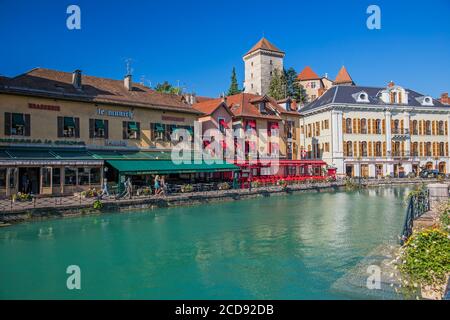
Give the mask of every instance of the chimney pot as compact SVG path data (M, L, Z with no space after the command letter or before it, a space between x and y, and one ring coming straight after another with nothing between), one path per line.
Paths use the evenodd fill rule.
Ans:
M72 84L77 90L81 90L82 86L82 71L77 69L77 70L74 71L72 75Z
M441 96L441 100L440 98L441 103L448 104L449 104L448 95L448 93L442 93Z
M132 91L132 76L133 75L129 74L125 76L124 80L124 84L125 88L129 91Z
M388 87L394 87L395 85L396 84L392 81L391 80L388 84Z

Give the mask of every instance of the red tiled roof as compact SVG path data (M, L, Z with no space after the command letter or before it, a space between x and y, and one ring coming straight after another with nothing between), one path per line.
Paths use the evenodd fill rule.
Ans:
M306 66L297 77L298 80L313 80L320 79L320 77L308 66Z
M351 77L344 66L342 66L338 73L334 82L336 84L340 84L349 83L353 84L354 83Z
M222 98L218 99L214 99L210 99L202 102L199 102L193 105L193 108L205 114L206 115L210 115L216 111L224 102ZM232 117L233 115L232 113L226 104L225 105L225 107L227 111Z
M283 53L285 53L279 49L271 43L264 37L256 43L245 55L247 55L255 51L260 49L274 52Z
M196 96L196 102L198 103L210 100L214 100L215 98L208 97L202 96Z
M0 92L46 97L76 101L92 102L125 105L130 106L169 110L176 112L182 112L200 114L200 112L192 108L180 95L160 93L147 87L137 83L132 83L132 91L125 88L123 80L116 80L91 76L82 75L82 90L77 90L72 84L72 73L41 68L37 68L13 78L4 78L0 79Z

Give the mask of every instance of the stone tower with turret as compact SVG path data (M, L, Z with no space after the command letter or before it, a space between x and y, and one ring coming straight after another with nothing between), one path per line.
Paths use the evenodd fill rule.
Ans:
M285 53L277 48L266 39L262 38L252 49L245 54L243 58L245 66L245 71L244 92L253 94L264 95L268 93L271 80L276 68L283 73L283 61Z

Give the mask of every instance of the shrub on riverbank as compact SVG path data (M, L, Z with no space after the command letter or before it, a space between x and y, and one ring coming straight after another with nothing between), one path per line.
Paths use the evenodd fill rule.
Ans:
M403 276L403 286L414 290L415 287L429 288L442 294L442 288L445 284L450 271L450 237L449 233L438 228L431 228L413 234L401 249L399 268Z

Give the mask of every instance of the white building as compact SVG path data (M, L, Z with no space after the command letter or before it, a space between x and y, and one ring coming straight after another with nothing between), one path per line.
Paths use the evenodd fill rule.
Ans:
M272 44L267 39L262 38L252 49L245 54L243 58L245 66L245 71L244 92L259 95L265 95L268 93L272 77L275 71L283 72L283 61L285 53Z
M420 168L425 167L446 173L450 172L449 153L450 129L450 108L430 96L400 87L391 82L387 87L381 88L341 85L333 86L320 97L300 110L302 117L300 121L300 143L305 158L320 158L336 168L339 175L377 177L389 175L400 176L420 172Z

